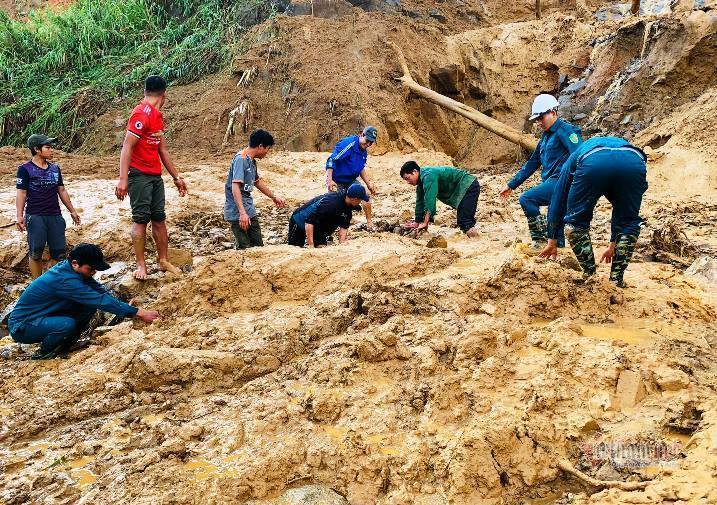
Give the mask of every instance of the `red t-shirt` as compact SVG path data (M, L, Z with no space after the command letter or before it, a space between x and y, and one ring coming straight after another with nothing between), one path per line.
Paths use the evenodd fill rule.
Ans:
M148 175L162 175L162 166L158 150L164 130L163 115L155 108L146 102L142 102L133 109L128 122L127 131L139 139L131 155L130 168L134 168Z

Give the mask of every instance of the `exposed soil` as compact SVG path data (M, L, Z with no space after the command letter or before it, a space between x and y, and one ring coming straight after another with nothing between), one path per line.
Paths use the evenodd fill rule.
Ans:
M259 70L248 86L235 86L240 75L218 75L194 85L173 89L166 113L172 151L187 179L190 195L181 199L166 180L171 252L184 265L182 276L163 275L150 263L150 280L140 283L131 278L129 203L114 198L118 146L124 126L124 111L110 111L93 129L82 152L57 155L70 193L83 219L82 227L68 227L68 242L91 241L100 244L114 266L104 280L123 297L160 311L161 320L150 326L129 321L96 331L90 347L59 360L30 362L34 347L0 341L0 503L163 503L540 504L717 503L717 354L717 297L710 277L685 273L692 261L717 251L715 97L711 31L715 11L686 9L681 2L667 16L630 19L615 10L605 22L592 15L597 3L547 6L544 22L529 21L531 1L518 16L478 15L479 28L469 31L458 13L443 23L370 8L328 17L281 17L255 29L246 55L234 68ZM399 73L384 40L400 43L418 80L522 129L533 93L560 90L566 118L583 112L586 131L625 132L649 154L648 189L643 204L644 227L622 291L607 282L608 266L599 265L597 279L585 283L570 251L561 251L559 262L539 261L527 244L527 227L516 198L503 205L496 197L524 153L465 122L409 95L392 80ZM380 232L368 233L357 215L347 245L308 251L284 245L290 210L323 190L324 150L343 133L373 121L382 135L367 165L379 191L373 209ZM221 215L224 179L233 153L247 138L241 129L221 148L229 111L245 99L252 105L249 128L264 126L275 133L279 146L258 167L269 186L288 201L289 209L276 209L262 194L256 197L267 247L241 252L232 249L231 234ZM470 240L454 229L455 212L442 205L430 234L416 239L393 232L412 212L415 192L397 174L408 158L423 164L461 164L479 176L478 237ZM25 160L25 149L2 148L0 152L0 305L17 297L27 281L24 237L14 227L14 168ZM599 481L646 482L643 490L600 489L562 471L563 461ZM598 257L609 236L610 204L600 202L591 229ZM509 4L485 2L489 10L500 13ZM656 74L664 75L664 84L649 85ZM416 13L431 6L414 3Z

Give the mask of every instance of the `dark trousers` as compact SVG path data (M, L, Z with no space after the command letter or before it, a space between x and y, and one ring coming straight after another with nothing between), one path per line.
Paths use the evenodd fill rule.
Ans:
M558 181L557 176L544 181L538 185L523 192L519 198L519 202L527 218L540 216L540 207L546 207L550 205L554 189ZM558 233L558 243L562 248L565 243L564 229L561 227Z
M81 334L87 327L96 312L94 308L82 305L77 305L75 311L38 318L24 323L12 333L13 340L26 344L41 343L41 353L48 353L63 344L68 346L78 339Z
M264 245L258 217L256 216L251 218L250 225L246 231L241 229L238 221L231 221L231 229L235 239L235 249L244 249L252 247L260 247Z
M639 214L642 197L648 186L646 179L646 164L642 157L634 150L627 149L623 150L602 150L591 154L578 163L568 195L565 223L577 228L588 229L593 216L593 212L599 198L604 195L613 206L613 212L611 241L614 241L618 234L639 235L642 220Z
M457 208L457 225L464 233L476 225L476 221L475 216L477 208L477 203L480 192L480 187L479 183L476 179L468 188Z
M293 213L289 221L288 238L288 244L294 246L302 247L305 245L306 239L305 229L297 224L294 219Z

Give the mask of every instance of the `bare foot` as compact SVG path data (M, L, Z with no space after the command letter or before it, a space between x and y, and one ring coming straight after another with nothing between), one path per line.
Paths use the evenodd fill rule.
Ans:
M181 275L182 271L167 260L159 260L158 264L159 266L159 270L164 272L168 272L177 275Z
M473 238L477 236L478 234L478 230L474 227L473 227L466 231L466 235L471 238Z
M146 266L138 266L136 270L134 272L134 278L138 280L146 280L147 276Z

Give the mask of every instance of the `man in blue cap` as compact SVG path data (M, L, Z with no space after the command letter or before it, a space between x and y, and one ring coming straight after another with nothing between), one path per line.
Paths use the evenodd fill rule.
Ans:
M368 202L369 198L364 187L358 183L354 183L345 190L341 189L335 192L331 192L315 197L295 210L290 219L289 226L288 243L295 246L302 247L306 244L309 248L326 246L329 237L339 228L339 244L346 243L353 211L362 203Z
M345 190L354 183L358 183L359 177L363 180L372 195L376 194L375 188L365 169L368 154L366 150L377 142L377 129L372 126L366 126L361 134L347 137L338 142L326 162L326 174L327 190L332 191ZM371 203L365 202L361 204L366 217L366 223L369 230L373 230Z
M542 165L541 175L542 183L522 193L518 199L527 219L533 247L542 248L547 240L545 218L540 212L540 207L549 205L562 165L582 142L581 129L557 117L559 102L550 94L541 94L534 99L530 120L536 120L543 132L537 147L525 164L507 184L500 193L501 200L507 200L511 193L533 174ZM564 247L564 239L563 230L559 230L558 245Z
M595 207L599 198L604 195L612 205L611 235L609 248L602 255L601 262L611 263L610 280L620 287L625 287L623 277L632 255L639 235L642 220L639 214L642 198L648 186L646 179L646 157L642 151L625 140L617 137L593 137L581 145L569 158L563 166L554 191L548 214L548 244L539 256L554 259L557 255L557 244L558 230L564 226L571 247L585 274L589 276L597 272L589 229Z
M60 262L31 283L20 296L8 319L8 327L11 335L15 341L26 344L41 343L40 349L31 357L35 359L49 359L70 351L98 309L125 317L136 317L147 323L152 323L158 316L158 312L146 310L129 305L111 296L105 287L92 278L96 271L106 270L111 267L105 260L99 247L93 244L78 244L70 253L68 259Z

